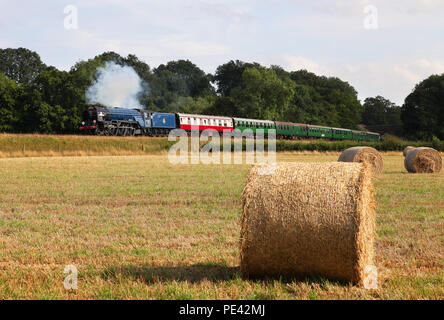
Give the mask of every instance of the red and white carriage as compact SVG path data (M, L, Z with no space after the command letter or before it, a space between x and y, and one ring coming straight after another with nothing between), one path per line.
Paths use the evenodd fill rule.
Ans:
M233 119L228 117L212 116L199 115L189 114L184 114L178 113L180 128L186 130L197 130L201 131L205 130L210 129L218 131L233 131Z

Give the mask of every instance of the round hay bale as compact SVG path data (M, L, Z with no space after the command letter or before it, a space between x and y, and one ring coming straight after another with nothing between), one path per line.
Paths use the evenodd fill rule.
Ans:
M404 163L406 168L408 172L415 173L439 173L442 168L442 159L440 153L436 150L431 148L423 147L419 147L421 148L416 148L408 153L405 159Z
M414 149L416 148L411 146L410 146L406 146L408 147L404 148L403 153L404 157L406 157L408 153Z
M373 188L371 169L366 163L336 163L278 163L269 176L263 174L263 167L257 166L252 168L243 192L243 209L240 246L241 272L246 277L282 276L299 277L315 275L361 284L364 279L364 268L374 264L374 241L375 219Z
M344 150L341 154L338 160L340 162L367 162L371 166L373 174L377 175L381 174L383 167L383 162L382 158L380 154L376 149L369 147L362 146L360 147L354 147Z

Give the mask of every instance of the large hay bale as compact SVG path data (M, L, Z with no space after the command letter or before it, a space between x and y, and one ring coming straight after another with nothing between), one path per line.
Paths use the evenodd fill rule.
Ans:
M403 153L404 157L406 157L408 153L414 149L416 148L411 146L410 146L406 146L408 147L404 148Z
M240 249L241 253L241 273L247 277L280 276L294 276L299 277L317 275L362 284L364 277L364 267L373 265L374 255L373 243L374 239L375 218L373 188L371 170L367 164L355 163L337 163L278 163L270 175L263 175L261 165L252 168L243 192L243 208Z
M364 162L368 163L371 167L374 175L380 175L383 169L383 162L382 158L380 154L376 149L369 147L362 146L360 147L354 147L344 150L341 154L338 160L340 162Z
M405 159L404 163L406 168L408 172L415 173L439 173L442 168L442 159L439 152L434 149L425 147L421 147L413 150L408 153Z

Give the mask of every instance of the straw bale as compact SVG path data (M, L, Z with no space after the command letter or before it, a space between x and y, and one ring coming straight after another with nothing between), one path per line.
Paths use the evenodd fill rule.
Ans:
M414 149L416 148L411 146L410 146L406 146L408 147L404 148L403 153L404 157L406 157L408 153Z
M374 258L375 207L370 167L365 163L280 163L266 176L262 166L254 166L249 175L242 197L243 207L240 248L241 255L241 272L246 277L288 276L300 277L316 275L361 284L364 278L364 268L373 264Z
M382 173L383 167L383 162L382 158L380 154L376 149L369 147L362 146L360 147L354 147L344 150L341 154L338 160L340 162L367 162L371 166L373 174L378 175Z
M440 153L436 150L431 148L423 147L419 147L421 148L416 148L408 153L404 161L404 165L408 172L415 173L439 173L442 168L442 159Z

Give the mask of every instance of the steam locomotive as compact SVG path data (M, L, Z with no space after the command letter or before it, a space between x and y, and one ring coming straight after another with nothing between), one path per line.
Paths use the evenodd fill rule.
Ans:
M113 108L107 108L100 106L89 106L84 114L81 130L87 134L113 136L134 136L145 135L149 136L156 135L167 135L171 130L176 128L176 114L153 112L137 109Z
M110 108L95 105L87 107L80 130L86 134L112 136L167 136L171 130L176 129L190 130L195 127L200 131L211 129L221 132L237 130L242 132L247 130L255 134L258 129L267 136L269 130L275 130L277 139L299 139L320 138L337 140L379 141L381 136L377 133L313 125L274 121L201 115L176 113L163 113L138 109Z

